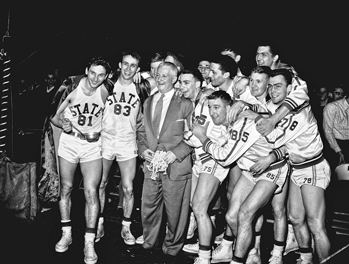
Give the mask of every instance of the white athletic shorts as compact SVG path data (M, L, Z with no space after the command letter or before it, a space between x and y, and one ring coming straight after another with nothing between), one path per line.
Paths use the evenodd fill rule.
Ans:
M282 189L287 179L289 170L289 166L288 166L287 162L282 162L285 163L281 166L277 167L274 169L268 170L265 172L256 177L249 171L245 170L242 170L242 175L249 179L252 183L256 184L258 181L263 180L275 183L278 186L274 193L277 194L282 192Z
M101 139L95 142L89 142L85 140L68 134L64 132L62 132L59 143L58 150L58 156L63 158L72 163L79 163L87 162L103 158L101 157Z
M294 166L293 167L292 173L291 175L291 179L296 185L300 187L303 185L309 185L316 186L321 188L326 189L330 183L331 173L330 167L326 159L324 159L319 163L303 168L298 168Z
M196 160L192 168L193 174L194 176L199 177L200 173L204 173L209 174L215 177L222 183L229 173L230 167L223 167L216 162L212 159L208 161L206 161L203 165L200 160Z
M129 142L121 142L116 147L115 144L110 143L110 139L107 138L102 136L102 157L108 160L124 161L129 160L138 156L138 151L137 144L135 140L133 140ZM113 139L114 143L115 143L115 139ZM112 146L114 147L109 147Z

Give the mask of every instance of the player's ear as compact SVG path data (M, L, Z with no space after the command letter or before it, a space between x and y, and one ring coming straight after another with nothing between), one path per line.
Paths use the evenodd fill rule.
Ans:
M223 77L228 79L230 77L230 73L229 72L225 72L223 75Z
M227 105L226 110L226 115L228 116L229 113L231 109L231 105Z
M86 75L88 75L88 67L86 67L85 72Z
M172 84L174 85L177 81L177 76L173 76L172 79Z
M236 63L238 63L241 59L241 55L236 55L235 58Z
M273 61L276 62L278 61L279 57L279 55L276 55L273 57Z
M286 88L287 90L287 94L289 94L290 93L292 89L292 85L290 83L289 86L288 84Z
M196 81L195 83L195 87L198 88L202 85L201 84L200 81Z

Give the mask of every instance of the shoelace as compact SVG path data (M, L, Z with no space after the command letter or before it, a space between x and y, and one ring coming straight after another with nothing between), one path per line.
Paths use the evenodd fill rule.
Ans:
M94 257L95 252L94 249L93 243L92 241L88 241L87 243L86 241L85 248L85 255L87 255L89 257Z
M282 263L282 257L280 256L271 256L271 258L269 260L269 264L277 264Z
M302 259L300 258L296 260L298 262L295 264L300 264L304 263Z
M194 264L200 264L202 260L200 259L202 258L196 258Z
M64 244L69 244L71 239L71 233L66 231L63 231L62 233L62 237L59 244L63 245Z
M212 255L216 254L220 252L223 246L221 245L219 245L213 250Z
M188 244L187 247L192 248L198 248L199 246L198 242L193 244Z
M297 259L297 263L295 264L310 264L310 262L308 262L300 257L300 258Z

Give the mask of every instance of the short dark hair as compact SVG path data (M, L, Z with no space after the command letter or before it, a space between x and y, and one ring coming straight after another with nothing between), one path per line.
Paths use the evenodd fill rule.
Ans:
M256 42L256 46L257 48L262 46L265 47L269 47L269 49L271 53L273 56L278 55L281 57L281 51L278 44L277 44L275 40L270 40L272 39L263 38L265 39L261 39Z
M202 75L200 71L196 68L190 67L191 68L186 68L180 73L183 74L189 74L193 75L196 80L200 82L200 87L201 87L204 80Z
M269 77L271 73L271 68L268 66L258 66L254 67L251 71L251 74L254 73L266 74Z
M106 72L106 74L109 74L111 71L111 67L108 61L101 56L95 56L97 57L93 57L88 63L88 69L92 66L101 66L105 68Z
M173 52L172 51L168 51L166 54L166 57L169 56L173 57L175 59L175 63L174 63L178 69L178 75L183 71L184 67L184 56L182 54Z
M230 105L232 104L232 100L230 95L226 92L222 90L217 90L219 91L215 91L209 95L207 97L208 100L220 99L224 102L228 104L226 105Z
M165 60L165 56L164 56L163 52L156 52L152 54L151 57L150 61L151 63L160 61L164 61Z
M238 70L238 66L236 62L231 58L229 56L223 55L219 53L212 56L209 60L212 63L216 63L220 65L220 67L221 71L230 73L230 77L233 78L237 75Z
M270 76L270 77L274 77L280 75L282 75L283 76L285 80L287 85L288 85L292 84L293 74L289 69L283 68L279 68L281 69L275 69L271 71Z
M141 60L141 55L140 57L139 53L132 51L124 51L123 53L122 51L121 62L122 62L124 57L126 56L130 56L136 59L137 61L138 59L138 64L140 64Z

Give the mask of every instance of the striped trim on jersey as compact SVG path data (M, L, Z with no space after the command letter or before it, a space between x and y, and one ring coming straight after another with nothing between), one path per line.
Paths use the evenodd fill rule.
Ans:
M317 176L317 171L316 166L312 165L312 186L316 186Z
M244 120L243 124L238 132L238 138L234 144L231 150L225 159L223 160L216 159L217 162L223 162L229 159L229 158L232 154L236 148L239 144L242 138L242 133L244 130L247 122L247 118L244 118ZM205 152L208 152L210 145L214 143L212 142L209 138L205 140L202 147Z
M271 144L273 144L279 140L279 139L283 139L285 137L286 131L293 123L293 116L292 114L289 118L289 120L285 119L282 119L282 120L278 122L283 122L283 120L285 120L288 124L284 127L281 126L280 128L282 128L282 133L277 137L276 138L274 141L268 139L270 138L266 137L265 136L266 141Z
M270 165L264 172L264 173L270 171L270 170L274 170L282 167L287 163L287 159L283 159L279 161L277 161L275 162Z
M323 161L324 159L323 153L320 153L319 155L313 158L300 163L291 163L292 167L296 169L302 169L308 167L313 166Z
M198 155L201 162L203 164L209 161L213 160L212 156L209 154L205 152L206 153L201 153Z

